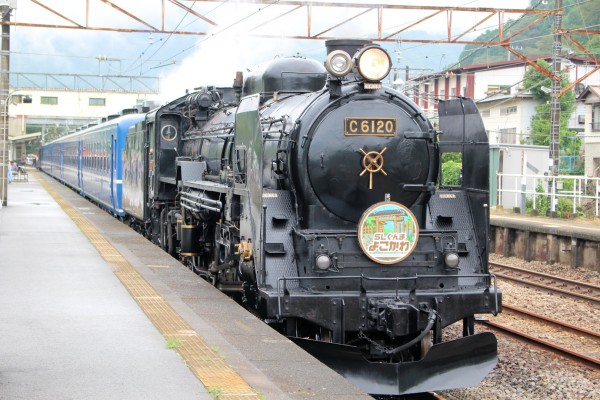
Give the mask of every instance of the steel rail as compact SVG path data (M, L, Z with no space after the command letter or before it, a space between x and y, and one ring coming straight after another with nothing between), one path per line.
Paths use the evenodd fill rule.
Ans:
M586 355L551 342L528 334L498 323L489 321L476 321L487 325L523 340L546 348L549 348L556 352L583 363L591 365L596 368L600 368L600 359Z
M511 305L507 304L504 301L502 305L503 311L507 310L516 314L521 314L533 319L536 319L546 323L555 325L561 328L565 328L579 334L587 335L595 338L600 339L600 332L593 331L588 329L577 326L561 321L527 310Z
M555 286L518 277L507 275L495 269L494 273L497 277L508 280L528 285L537 287L554 292L562 293L563 294L592 301L596 303L600 303L600 287L582 282L562 278L555 276L519 268L497 263L490 263L490 267L494 267L528 275L533 278L551 280L558 284L571 287L567 289L563 289ZM587 291L593 294L579 293L573 290Z

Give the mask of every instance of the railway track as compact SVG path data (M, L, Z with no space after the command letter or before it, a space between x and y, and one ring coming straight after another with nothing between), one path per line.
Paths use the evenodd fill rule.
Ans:
M588 354L581 353L553 343L519 331L511 327L501 324L496 323L498 322L485 321L484 324L489 326L498 331L503 332L519 339L550 350L577 361L595 368L600 368L600 359L586 355Z
M503 314L493 321L479 321L496 329L504 332L523 340L546 348L596 368L600 368L600 333L555 319L503 302ZM490 263L491 270L498 278L549 291L600 304L600 287L533 271L496 263Z
M554 333L554 340L544 339L526 332L523 332L511 326L494 322L486 322L486 324L501 330L518 336L528 341L541 345L554 351L594 366L600 369L600 358L597 356L592 356L582 351L578 351L564 344L558 344L557 341L565 342L570 342L576 346L586 347L586 342L588 347L596 344L596 347L600 347L600 333L570 324L504 303L502 306L504 312L522 319L534 321L544 326L543 334L550 330L561 333L558 341ZM535 330L537 333L541 330Z
M550 275L528 270L497 263L490 263L490 271L499 278L527 285L536 287L574 297L591 301L600 305L600 287L582 282L570 280Z

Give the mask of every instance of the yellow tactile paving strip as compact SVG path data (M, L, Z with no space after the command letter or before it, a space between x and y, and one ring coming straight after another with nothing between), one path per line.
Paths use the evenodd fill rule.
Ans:
M204 342L185 320L180 316L170 306L129 263L103 236L91 223L66 201L34 172L34 176L76 224L96 248L100 254L110 266L112 270L165 339L180 355L188 366L207 389L215 399L239 400L258 399L262 398L214 351Z

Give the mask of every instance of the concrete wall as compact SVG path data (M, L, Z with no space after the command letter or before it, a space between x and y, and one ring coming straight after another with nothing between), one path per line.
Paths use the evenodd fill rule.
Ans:
M600 257L600 243L597 239L573 236L564 236L559 233L555 233L543 231L537 232L503 226L497 226L492 224L490 232L490 251L508 257L515 257L530 261L539 261L551 264L558 263L570 266L574 268L583 268L594 271L600 272L600 265L598 261Z

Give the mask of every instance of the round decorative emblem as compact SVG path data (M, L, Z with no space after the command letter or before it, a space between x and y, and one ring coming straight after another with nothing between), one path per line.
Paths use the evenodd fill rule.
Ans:
M172 125L165 125L161 130L161 135L165 141L170 141L174 140L177 136L177 128Z
M393 264L401 261L408 257L416 247L419 233L417 220L410 210L401 204L394 202L381 202L375 204L365 211L358 224L358 239L363 252L372 260L381 264Z

